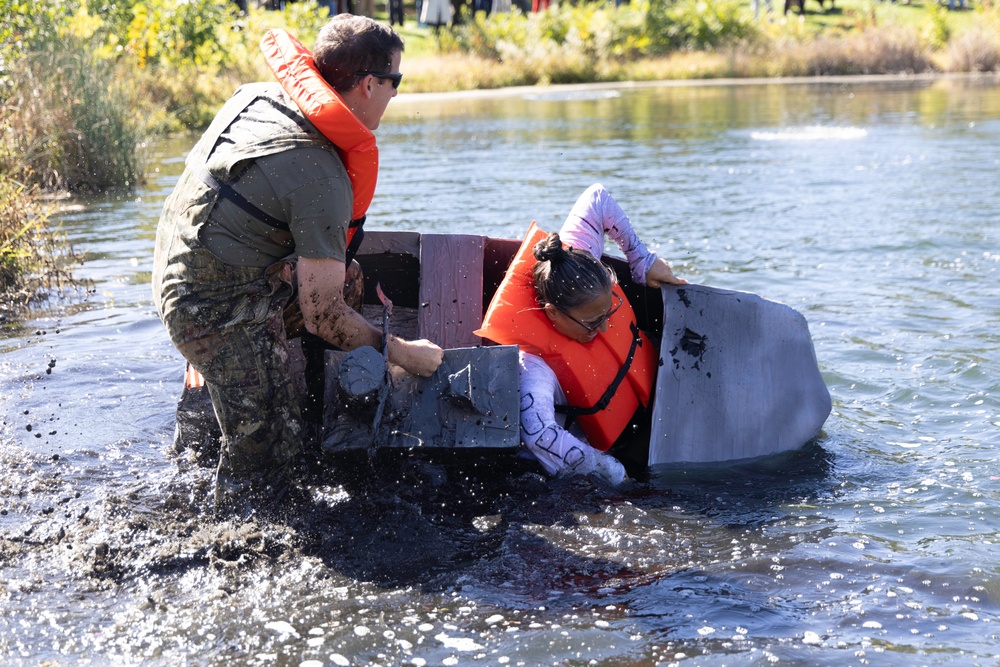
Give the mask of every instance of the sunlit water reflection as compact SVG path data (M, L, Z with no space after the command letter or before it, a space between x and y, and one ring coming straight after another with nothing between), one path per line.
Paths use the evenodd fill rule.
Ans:
M30 322L8 326L0 343L3 419L0 491L0 656L9 664L78 663L357 665L892 664L996 664L1000 602L1000 472L995 461L1000 438L998 326L1000 322L998 203L1000 88L994 81L654 87L547 91L496 97L396 99L379 132L383 169L369 219L373 227L520 237L531 219L555 229L580 190L600 180L623 202L643 237L691 281L750 291L790 304L806 315L835 408L819 441L797 454L739 466L661 469L651 482L614 492L583 481L547 482L491 460L388 462L373 474L331 478L313 515L276 523L219 523L207 516L209 472L168 452L182 365L154 314L148 284L156 217L180 170L191 137L154 144L148 186L130 195L76 203L58 217L68 237L88 258L80 273L96 282L94 295L51 303Z

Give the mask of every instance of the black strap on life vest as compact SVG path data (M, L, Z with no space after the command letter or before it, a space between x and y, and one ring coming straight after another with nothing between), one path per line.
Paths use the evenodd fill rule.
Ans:
M250 202L240 194L228 183L219 180L203 166L194 170L195 174L209 187L218 194L220 198L225 198L256 219L269 226L285 231L290 231L287 223L272 216Z
M633 362L636 349L643 344L637 323L633 322L629 324L633 337L628 354L624 363L602 396L592 407L564 406L559 405L555 406L555 411L562 414L566 414L568 418L565 428L569 428L576 417L595 414L605 409L610 403L621 383L625 378Z
M195 174L210 188L218 194L220 198L226 198L245 212L268 226L284 231L290 231L288 224L264 211L252 203L235 190L231 184L219 180L205 168L201 167L193 170ZM364 235L363 226L367 216L363 216L358 219L350 221L349 228L355 228L356 230L346 250L346 264L350 264L360 248Z
M363 226L366 220L366 214L359 219L353 220L349 223L349 228L354 228L355 231L351 240L346 249L346 255L345 264L350 265L361 246L364 236L364 230Z

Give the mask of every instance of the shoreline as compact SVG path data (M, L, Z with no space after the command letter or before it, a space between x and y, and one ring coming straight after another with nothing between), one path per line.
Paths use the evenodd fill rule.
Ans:
M708 78L704 79L670 79L646 81L624 81L503 87L491 89L475 89L441 92L402 92L393 101L393 106L404 104L446 101L454 99L495 98L523 96L529 94L553 94L574 92L650 88L669 88L778 85L896 83L932 82L943 80L988 81L1000 83L1000 72L930 72L911 74L829 75L820 75L797 77Z

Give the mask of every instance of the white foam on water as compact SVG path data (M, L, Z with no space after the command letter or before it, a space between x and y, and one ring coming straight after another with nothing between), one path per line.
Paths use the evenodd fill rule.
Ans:
M817 644L822 643L822 639L816 632L810 631L806 631L803 636L802 643L809 644Z
M469 651L480 650L484 647L469 638L455 637L450 637L444 633L440 633L434 637L446 647L460 651Z
M760 141L799 141L852 140L868 137L868 130L857 127L825 126L804 126L802 127L792 127L774 131L753 131L750 135L752 139Z
M272 630L282 635L289 635L297 637L300 635L295 628L289 623L285 621L271 621L265 625L265 628Z
M621 97L621 92L616 90L578 90L560 91L559 90L540 93L531 93L523 95L523 99L530 101L584 101L610 99Z

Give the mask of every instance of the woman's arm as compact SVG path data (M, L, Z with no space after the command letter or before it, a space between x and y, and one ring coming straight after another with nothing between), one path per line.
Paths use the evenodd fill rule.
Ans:
M555 403L557 398L565 404L565 398L553 371L541 358L530 354L520 353L520 389L521 397L520 428L522 441L541 463L549 474L556 475L595 473L613 484L619 484L627 477L622 464L609 455L595 449L569 432L556 420Z
M658 288L662 283L683 284L687 281L675 277L667 263L648 250L635 232L627 215L609 192L600 184L594 184L582 193L571 210L560 231L560 237L567 245L590 252L594 256L600 258L603 253L605 235L609 236L625 254L633 282Z

